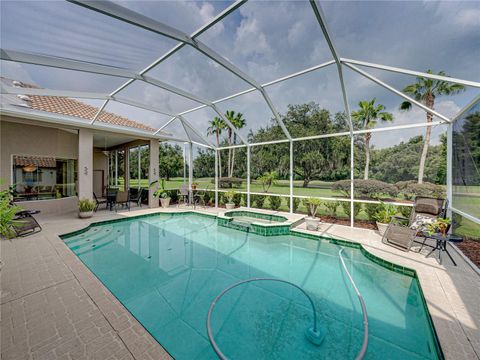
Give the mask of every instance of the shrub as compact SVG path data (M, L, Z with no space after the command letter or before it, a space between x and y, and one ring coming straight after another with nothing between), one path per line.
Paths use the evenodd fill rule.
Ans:
M233 203L233 199L237 193L233 190L231 190L224 193L224 196L226 203L230 204Z
M396 215L398 211L396 207L397 206L395 206L391 204L386 204L382 202L378 207L377 211L374 216L375 221L385 224L389 223L391 219L391 217Z
M325 201L323 204L327 210L329 215L335 217L339 202L335 201Z
M96 205L96 202L92 200L85 198L84 199L80 199L78 203L78 208L80 212L89 212L94 210Z
M399 206L398 209L402 216L406 218L409 218L411 214L412 210L412 207L406 206Z
M232 177L223 177L218 179L218 184L219 188L234 188L232 187L238 188L242 186L243 180L244 179ZM212 183L215 183L215 179L212 179Z
M178 195L178 194L177 190L168 190L167 192L169 197L171 198L171 202L173 203L177 203L179 198Z
M293 198L293 212L296 212L297 211L300 204L300 198Z
M416 196L420 196L438 198L445 198L446 194L443 186L427 182L420 184L413 180L409 181L400 181L395 184L401 194L407 199L413 200Z
M340 202L340 203L343 209L343 210L350 219L351 213L351 211L350 202L344 201ZM354 203L354 219L358 215L362 207L362 204L360 203Z
M251 197L252 202L256 205L254 206L261 209L263 208L266 197L265 195L251 195L252 199Z
M241 204L242 202L244 206L247 206L247 194L243 193L242 195L241 193Z
M398 193L397 187L391 184L386 183L382 181L369 179L368 180L358 179L354 179L354 196L361 198L369 198L378 199L383 196L390 196L395 197ZM332 190L336 190L347 196L350 196L350 180L341 180L336 182L332 186Z
M10 205L11 197L9 190L4 190L0 192L0 238L9 238L14 236L15 234L12 223L16 213L22 209L15 205Z
M269 196L269 198L270 208L273 210L277 210L280 208L282 200L281 197L275 196Z
M305 199L304 202L305 206L307 206L309 216L314 217L315 217L319 206L323 203L322 202L320 199L314 198L307 198L309 199Z
M364 209L367 215L369 220L373 221L375 220L374 216L377 211L379 204L370 203L366 203L365 205L364 203Z
M242 194L238 193L234 193L236 194L234 195L232 200L236 207L240 206L242 197Z

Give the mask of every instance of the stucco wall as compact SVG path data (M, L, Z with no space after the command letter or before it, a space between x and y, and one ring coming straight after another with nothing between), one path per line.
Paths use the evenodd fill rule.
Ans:
M13 122L18 120L2 116L0 123L0 177L3 181L2 188L6 187L12 183L13 175L13 168L12 159L13 155L35 155L69 159L78 159L78 134L74 131L68 131L52 127L47 127L34 125L22 122ZM22 202L21 207L29 209L36 209L41 210L43 214L52 214L66 212L76 211L77 197L69 198Z
M7 184L11 184L12 178L12 155L30 155L49 156L68 159L78 159L78 134L56 128L38 126L21 123L9 122L7 117L2 116L0 123L0 177Z

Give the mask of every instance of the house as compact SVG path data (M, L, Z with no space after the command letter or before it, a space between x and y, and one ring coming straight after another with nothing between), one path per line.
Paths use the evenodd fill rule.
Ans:
M159 137L155 129L138 121L115 114L72 98L51 96L1 94L0 140L0 150L1 156L0 177L3 181L3 186L14 185L15 201L22 207L39 209L46 214L76 210L77 198L92 198L94 191L97 196L103 196L108 186L116 186L126 191L129 187L129 153L140 154L139 148L147 146L154 151L150 151L150 169L142 169L153 179L158 177L158 171L152 170L158 167L158 149ZM36 88L36 86L11 79L0 78L0 85L21 88ZM148 202L150 206L155 206L158 201L150 195Z

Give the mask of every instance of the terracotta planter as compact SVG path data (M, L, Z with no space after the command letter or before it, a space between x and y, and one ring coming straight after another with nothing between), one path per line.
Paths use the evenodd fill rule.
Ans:
M306 219L305 217L306 226L307 230L314 230L314 231L318 230L320 219L315 217L307 217Z
M233 203L228 203L226 204L225 205L227 210L231 210L235 208L235 204Z
M160 201L162 208L168 208L170 204L171 198L169 197L165 198L160 198Z
M93 209L92 211L82 212L79 211L79 218L91 218L93 215Z
M388 226L388 224L387 224L376 222L377 228L378 228L378 232L383 236L385 233Z

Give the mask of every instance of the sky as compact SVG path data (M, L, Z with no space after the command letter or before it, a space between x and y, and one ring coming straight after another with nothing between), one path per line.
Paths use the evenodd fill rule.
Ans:
M422 71L430 69L436 72L442 70L457 78L480 81L480 2L442 1L381 1L329 1L321 3L334 44L341 57ZM26 51L109 65L140 71L175 45L175 41L63 1L1 1L1 48ZM308 1L249 1L198 38L261 84L330 60L332 56ZM188 45L146 74L210 100L215 100L249 88L248 84ZM332 65L305 75L265 88L281 115L286 112L287 105L314 101L333 113L344 110L336 67ZM1 75L48 88L109 93L122 84L124 79L1 61ZM191 34L231 3L217 1L115 1L123 6ZM374 98L394 114L394 123L378 123L378 127L425 122L425 113L418 107L407 113L398 111L401 98L349 69L345 69L345 80L350 108L355 111L359 101ZM141 82L135 82L117 95L126 97L176 113L198 106L195 102ZM273 115L259 92L252 93L218 104L221 111L232 110L243 112L248 126L240 132L244 134L269 124ZM167 116L111 102L105 109L158 128L169 120ZM460 95L436 98L435 110L451 118L479 93L479 89L470 88ZM393 145L423 133L423 128L376 133L371 143L380 148ZM363 68L399 90L416 81L414 77ZM208 123L215 115L211 109L205 109L187 115L186 119L205 135ZM184 137L180 124L173 124L165 130ZM437 142L445 126L434 128L433 143ZM99 101L87 101L95 106Z

